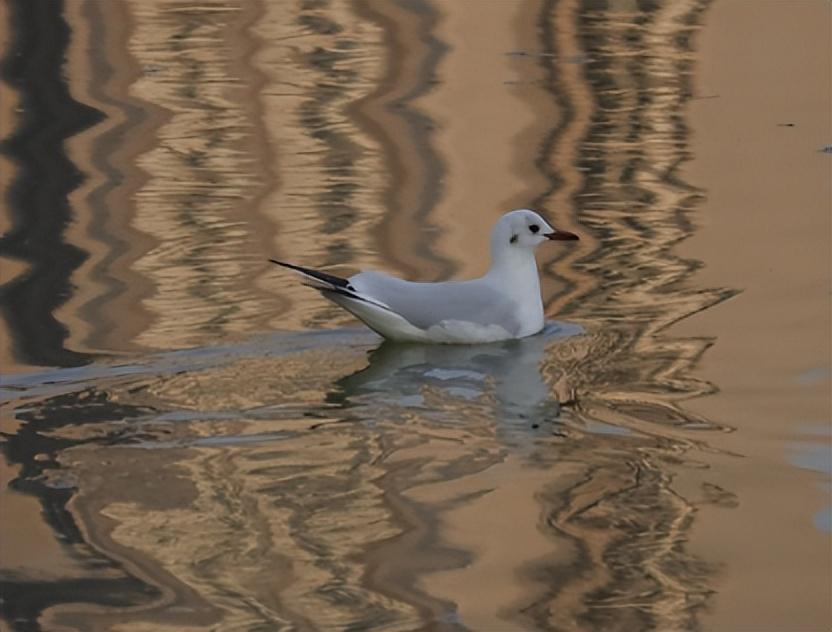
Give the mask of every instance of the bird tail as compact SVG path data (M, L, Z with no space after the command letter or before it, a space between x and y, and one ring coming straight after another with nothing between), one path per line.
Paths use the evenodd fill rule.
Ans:
M340 277L319 271L289 263L283 262L273 259L268 260L275 264L292 270L300 274L303 278L307 285L316 289L321 289L336 290L340 289L354 291L348 280Z
M417 328L383 302L360 292L346 279L315 270L292 264L270 259L271 263L293 270L303 277L304 284L320 291L323 296L350 312L383 337L398 340L424 340Z
M381 302L361 294L350 284L349 280L320 271L272 259L268 260L277 265L293 270L302 276L304 284L320 291L329 299L334 295L339 295L354 300L374 305L381 308L389 310L388 306Z

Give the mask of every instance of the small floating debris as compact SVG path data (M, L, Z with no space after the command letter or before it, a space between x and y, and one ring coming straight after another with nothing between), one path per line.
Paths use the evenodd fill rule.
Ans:
M509 51L505 54L510 57L543 58L548 58L568 64L587 64L590 60L590 56L583 54L579 54L561 57L554 53L539 51L515 50L513 51Z
M519 57L548 57L552 58L556 57L557 54L537 51L518 50L510 51L506 53L508 56Z
M537 80L503 80L503 85L517 86L530 85L539 85L541 82Z
M795 127L796 125L795 123L791 122L788 122L784 123L778 123L777 126L782 127Z

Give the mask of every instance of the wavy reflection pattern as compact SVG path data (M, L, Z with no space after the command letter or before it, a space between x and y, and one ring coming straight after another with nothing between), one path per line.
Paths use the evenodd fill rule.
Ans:
M391 4L332 2L132 1L118 2L77 2L49 5L51 16L72 26L63 81L77 102L105 115L62 136L82 177L67 191L72 218L63 235L64 250L83 254L62 268L73 271L72 287L54 307L37 312L56 316L67 333L54 339L42 333L37 339L67 357L69 349L109 353L136 349L185 347L272 327L298 329L349 322L349 317L265 265L265 257L277 255L312 265L386 266L417 279L447 277L453 268L452 258L435 250L430 214L442 191L442 162L430 142L434 123L412 103L437 83L433 73L444 49L431 33L438 16L428 3ZM21 320L9 336L17 342L19 363L33 363L35 356L24 350L36 337L23 333ZM13 320L26 310L16 309L6 316ZM23 277L5 287L11 293Z
M383 210L380 205L387 178L378 146L353 121L348 111L374 91L384 71L380 28L358 16L346 2L283 3L263 2L261 16L249 31L261 44L252 62L265 79L259 97L264 128L271 150L275 184L262 201L262 214L278 227L267 250L277 256L315 266L362 265L378 264L373 255L372 236ZM286 277L270 269L259 282L292 306L271 316L270 325L281 328L306 328L349 321L336 307L312 300L306 289L286 282Z
M76 221L66 238L89 255L76 275L77 288L58 314L70 331L69 347L109 352L141 347L185 347L271 327L298 329L349 322L347 316L267 267L264 257L276 255L314 265L379 266L378 251L390 266L417 275L429 266L448 268L448 262L430 250L428 233L421 229L439 192L439 161L428 145L429 121L407 105L428 85L439 52L426 34L434 19L428 5L373 7L342 2L262 2L154 0L150 2L81 2L68 4L64 17L74 26L67 75L74 95L107 115L98 125L67 138L75 161L88 178L70 197ZM400 69L394 63L403 57L417 62Z
M69 29L61 14L62 3L37 0L29 3L17 2L7 7L6 41L2 69L4 99L17 100L15 127L3 138L2 150L16 170L4 191L4 224L8 226L0 240L3 267L14 271L0 289L0 307L14 355L36 365L76 365L91 361L89 357L65 348L66 328L55 318L54 311L72 291L71 274L86 259L86 252L65 241L64 234L73 219L67 196L78 187L82 177L63 146L63 140L100 121L101 113L74 99L62 76L61 63L70 40Z
M70 89L76 98L105 114L98 123L67 138L65 143L74 161L86 178L69 196L74 220L66 232L66 240L87 252L87 258L73 275L74 291L56 314L70 331L66 346L92 353L135 348L134 338L148 326L149 315L141 302L152 293L153 287L147 276L133 269L133 263L155 245L148 235L135 228L135 195L145 181L146 175L136 164L137 159L154 145L156 131L164 117L163 110L131 94L131 88L141 71L125 46L132 32L127 6L121 2L70 2L65 5L64 17L73 29L66 57L66 74Z
M518 15L537 17L539 73L557 112L535 164L547 176L537 198L566 227L583 226L583 248L546 261L545 291L549 312L581 320L586 333L557 329L538 338L487 347L381 347L364 357L374 339L352 332L278 335L238 346L216 346L218 340L267 325L294 328L339 324L343 316L264 271L263 252L311 264L385 265L426 278L447 275L455 257L419 227L436 222L449 161L439 150L425 94L442 89L435 72L462 42L437 40L442 11L428 2L125 0L75 3L64 12L76 38L66 66L74 94L107 117L70 140L73 156L89 178L71 197L78 222L67 238L90 253L78 290L61 314L80 346L112 351L129 342L162 349L204 344L202 348L20 383L28 398L10 406L20 427L3 446L7 460L19 470L14 488L39 497L80 581L3 575L4 589L28 596L13 615L22 621L118 629L502 629L510 625L545 630L692 629L712 587L715 569L689 551L685 542L700 503L732 504L731 494L708 481L690 453L722 426L690 415L680 402L713 389L690 374L710 340L668 338L666 326L731 295L685 285L695 264L676 257L671 248L693 230L690 214L701 195L678 172L688 153L683 107L691 95L693 44L708 4L703 0L636 3L529 0ZM84 54L84 41L107 46L106 62ZM143 309L123 320L126 305L141 301ZM123 203L123 217L105 211Z
M151 281L155 290L143 303L154 318L135 340L150 347L177 347L244 329L261 317L262 301L246 280L252 278L251 264L260 246L252 205L260 193L262 175L250 113L240 98L246 91L239 67L245 65L249 49L234 42L248 17L240 4L223 2L192 3L155 0L128 3L134 29L127 47L143 71L131 87L132 94L164 110L164 118L155 133L157 142L136 161L148 178L135 195L135 228L154 239L155 245L134 262L133 267Z
M730 290L700 290L683 284L697 264L677 257L671 248L693 232L691 213L702 194L682 179L679 168L689 158L684 106L692 96L693 40L709 1L634 4L551 2L541 16L541 31L552 36L546 45L554 60L572 59L571 65L547 61L552 91L568 114L565 122L551 137L542 160L561 175L545 198L567 198L579 219L600 241L591 254L552 262L552 268L570 283L569 291L550 302L550 308L599 323L587 351L594 361L575 364L555 355L547 357L543 369L554 383L565 377L582 397L576 416L585 423L611 423L663 438L660 446L642 446L626 458L602 457L606 441L595 438L585 447L600 453L582 479L565 486L553 484L541 497L546 509L546 524L554 535L567 538L580 553L581 565L603 571L585 574L579 581L559 566L537 566L535 572L547 572L554 580L549 594L523 611L536 621L566 628L574 620L599 629L683 629L695 625L695 615L709 593L708 578L713 571L686 551L684 543L696 507L673 489L669 466L696 441L675 430L721 429L679 407L682 400L711 392L713 386L694 379L690 371L711 340L670 338L661 333L671 324L733 295ZM578 138L576 145L561 145L563 138ZM568 452L580 451L583 441L576 441Z

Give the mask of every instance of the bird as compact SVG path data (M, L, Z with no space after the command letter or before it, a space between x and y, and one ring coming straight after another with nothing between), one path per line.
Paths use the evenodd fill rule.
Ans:
M578 235L554 227L535 211L523 208L507 212L494 224L490 239L491 263L488 272L482 277L464 281L422 282L408 281L375 271L365 271L345 279L322 271L273 259L268 261L300 274L305 284L317 290L325 297L351 313L384 338L396 342L463 344L480 344L528 337L541 331L544 326L544 314L535 251L539 245L549 240L564 241L579 240Z

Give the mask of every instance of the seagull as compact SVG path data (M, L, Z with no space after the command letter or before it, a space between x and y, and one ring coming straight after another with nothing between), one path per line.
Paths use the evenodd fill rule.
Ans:
M577 235L553 227L537 213L528 209L518 209L506 213L497 222L491 232L491 267L484 276L470 280L429 283L406 281L380 272L366 271L347 278L273 259L268 261L300 273L305 284L320 291L323 296L350 312L387 340L404 342L463 344L479 344L526 337L540 332L544 326L544 315L537 266L533 251L546 240L579 240Z

